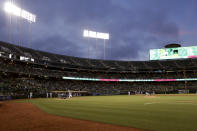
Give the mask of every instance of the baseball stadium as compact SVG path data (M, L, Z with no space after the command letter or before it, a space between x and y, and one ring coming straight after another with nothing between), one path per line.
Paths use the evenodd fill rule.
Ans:
M110 39L115 39L113 40L122 43L116 39L109 33L103 33L91 30L83 29L83 35L84 39L77 42L80 46L82 51L81 43L89 43L84 52L89 55L88 57L80 56L73 50L68 52L74 52L74 55L64 54L48 50L39 49L41 45L37 48L31 48L36 42L34 41L35 37L44 37L44 33L40 30L41 26L34 27L33 24L42 19L12 3L17 1L7 0L4 9L8 16L7 29L8 36L4 37L0 27L0 131L196 131L197 113L197 46L181 44L176 44L179 42L170 42L159 49L156 45L149 46L142 45L150 51L144 55L150 58L137 60L114 59L106 58L111 53L107 52L106 43L110 43ZM50 48L64 48L55 42L59 37L47 41L37 40L49 48L51 41L54 46ZM20 34L20 22L27 19L28 31ZM98 39L101 39L104 46L102 51L99 50ZM131 49L130 53L134 52L138 48L137 44L130 47L125 47ZM90 50L89 42L96 44L96 49ZM47 34L52 34L59 35L53 29L52 32L44 32ZM116 57L125 53L116 52ZM99 52L103 53L104 58L99 57ZM33 27L38 30L31 33ZM24 42L22 37L29 39ZM69 27L74 23L78 20L74 20ZM170 31L176 25L172 25ZM78 12L83 12L83 8ZM91 54L95 53L95 56L91 56ZM124 3L117 2L119 5ZM161 33L162 37L166 35ZM93 20L95 18L90 15ZM89 14L86 11L85 15ZM159 34L154 33L155 36ZM96 40L94 42L90 39ZM56 19L62 19L57 17Z
M14 45L8 43L0 42L1 62L1 100L10 100L12 101L1 102L0 113L1 111L1 124L11 122L18 127L13 127L8 124L1 125L2 130L11 129L20 129L20 124L26 124L22 129L26 130L30 128L34 130L50 129L51 130L57 129L80 130L105 130L156 130L160 131L171 130L175 131L186 130L195 130L197 101L196 88L197 83L196 72L197 59L190 59L160 60L148 61L116 61L89 59L66 56L44 52ZM95 128L91 123L92 121L100 123ZM65 128L63 128L63 116L65 119ZM117 128L109 126L104 124L116 125ZM33 122L30 126L27 121L32 122L33 118ZM40 121L39 114L43 115ZM57 117L53 124L51 122ZM58 121L62 121L56 125L55 125ZM74 123L69 121L74 121L77 119ZM81 123L84 126L80 127Z

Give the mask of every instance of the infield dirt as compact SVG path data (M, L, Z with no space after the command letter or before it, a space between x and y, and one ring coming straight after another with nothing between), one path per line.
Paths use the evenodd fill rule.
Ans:
M9 102L0 102L0 131L145 131L145 130L133 128L117 126L115 125L111 125L102 123L92 122L93 121L80 120L69 118L59 117L61 116L50 115L42 111L34 105L30 103L18 103L11 101Z

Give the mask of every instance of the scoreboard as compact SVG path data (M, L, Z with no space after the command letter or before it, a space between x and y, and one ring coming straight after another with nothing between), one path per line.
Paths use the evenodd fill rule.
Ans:
M172 59L190 58L197 58L197 46L194 46L190 47L182 47L172 48L156 49L151 49L150 52L150 60L157 60Z

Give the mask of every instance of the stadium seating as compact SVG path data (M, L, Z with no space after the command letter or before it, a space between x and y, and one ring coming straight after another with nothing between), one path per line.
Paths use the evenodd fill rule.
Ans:
M152 61L122 61L102 60L90 59L67 56L59 55L27 48L18 46L3 42L0 42L0 86L1 88L0 93L3 93L5 95L10 95L14 98L22 98L27 97L27 94L31 91L39 97L44 97L47 92L57 90L73 90L88 91L88 95L96 95L119 94L126 94L129 90L132 93L138 94L146 92L146 91L160 93L174 93L178 91L178 89L190 89L191 92L196 92L195 88L197 84L197 82L184 81L166 82L117 82L107 81L103 82L93 81L71 80L63 80L62 78L63 76L80 78L109 79L175 79L192 78L196 78L197 63L197 59L184 59L174 60ZM21 60L21 56L25 58Z

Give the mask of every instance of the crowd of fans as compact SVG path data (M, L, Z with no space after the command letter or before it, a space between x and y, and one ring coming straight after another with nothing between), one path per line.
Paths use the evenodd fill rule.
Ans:
M197 71L194 70L190 71L186 71L166 72L144 72L140 73L122 72L112 72L108 73L108 72L88 71L72 70L72 71L60 68L54 68L47 66L35 65L31 63L24 62L18 61L5 60L0 58L0 71L5 72L12 72L30 75L44 76L51 77L56 77L60 78L63 76L70 77L91 78L110 79L171 79L190 78L195 78L197 74Z
M178 93L178 90L189 90L191 94L196 92L196 88L197 82L129 82L131 83L125 82L102 82L84 81L66 80L50 78L41 78L25 77L21 76L21 78L17 78L12 76L13 75L6 76L8 75L3 75L5 76L1 77L0 92L5 95L9 95L13 97L14 98L27 98L30 92L33 92L33 97L46 97L46 94L50 92L57 91L66 91L70 90L75 91L84 91L88 92L82 95L107 95L126 94L131 91L131 94L145 94L146 92L159 94L162 93L162 94L169 93Z
M193 67L197 65L197 61L187 60L185 61L189 63L186 63L179 60L175 62L176 61L146 62L126 62L94 60L75 58L57 55L54 55L49 53L36 51L20 47L15 47L11 45L7 45L8 46L2 48L0 42L0 51L7 51L8 57L0 55L0 100L3 95L11 96L15 98L25 98L29 96L30 92L34 94L33 97L46 97L47 93L55 91L65 91L69 90L76 91L87 91L82 95L105 95L126 94L129 92L132 94L145 94L146 92L153 93L178 93L178 90L188 90L191 92L195 93L197 88L197 81L193 81L155 82L145 81L147 82L105 82L97 81L63 80L62 77L90 78L105 79L170 79L193 78L197 78L197 68L193 69ZM12 53L12 54L16 53L25 56L24 58L27 58L38 57L32 61L26 61L17 59L17 55L8 55ZM150 69L149 71L141 70L137 69ZM176 70L172 70L170 67L177 68ZM187 65L192 68L185 68L186 64ZM99 68L104 70L98 70L98 66ZM165 69L169 66L169 70ZM85 68L86 64L88 68ZM5 44L2 46L7 46ZM26 52L25 54L23 50Z
M0 59L0 70L1 74L0 81L1 79L0 85L0 89L1 94L5 94L10 95L16 98L27 97L30 92L33 92L34 97L46 97L46 93L54 91L64 91L68 90L81 91L87 91L86 95L108 95L123 94L127 94L127 92L131 92L131 94L144 94L145 92L164 93L178 93L178 90L182 90L189 89L191 93L196 91L197 82L131 82L103 82L85 81L67 80L63 80L62 76L74 77L91 78L124 79L164 79L191 78L195 78L196 74L196 71L178 72L164 72L166 73L158 72L136 73L128 73L119 72L121 73L113 72L115 73L84 71L74 71L64 70L60 68L52 69L49 67L39 65L35 65L24 62L8 60Z

